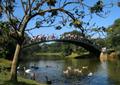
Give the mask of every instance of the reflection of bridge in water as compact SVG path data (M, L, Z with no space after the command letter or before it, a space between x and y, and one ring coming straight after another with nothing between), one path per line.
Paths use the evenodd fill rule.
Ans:
M51 39L46 40L48 39L43 40L33 41L29 42L29 44L26 44L24 47L24 48L32 46L38 44L46 42L65 42L74 44L80 46L84 48L90 52L97 56L99 56L101 52L101 48L97 45L89 40L84 38L82 38L78 40L74 39L53 39L49 40Z

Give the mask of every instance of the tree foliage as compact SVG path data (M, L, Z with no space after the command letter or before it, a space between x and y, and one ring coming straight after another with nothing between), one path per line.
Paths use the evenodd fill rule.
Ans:
M115 48L120 45L120 19L118 19L114 21L116 22L112 23L114 24L110 26L107 30L107 34L108 42L110 45L110 46Z
M12 39L9 34L10 28L9 30L10 27L8 22L2 22L1 20L0 25L0 50L1 48L0 54L1 56L0 57L3 57L8 59L12 59L14 53L16 42L15 44L15 40Z

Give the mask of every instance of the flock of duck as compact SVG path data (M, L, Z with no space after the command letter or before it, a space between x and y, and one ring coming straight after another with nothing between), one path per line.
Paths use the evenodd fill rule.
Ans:
M88 70L88 66L83 66L81 69L77 68L73 68L69 66L68 66L66 70L63 71L63 74L68 77L73 76L86 76L90 77L94 74Z
M65 77L69 77L73 76L71 77L76 76L74 77L82 76L86 76L90 77L93 76L93 73L88 70L88 66L84 66L80 69L76 68L71 68L73 67L69 66L65 69L67 70L63 70L63 74ZM35 80L35 70L39 69L40 68L36 66L32 66L28 69L25 68L27 67L23 67L22 69L19 67L17 67L18 72L20 70L22 70L27 74L31 75L31 79ZM46 80L46 81L47 84L51 84L53 82L47 78L49 77L47 76L45 76ZM48 66L45 67L48 68Z

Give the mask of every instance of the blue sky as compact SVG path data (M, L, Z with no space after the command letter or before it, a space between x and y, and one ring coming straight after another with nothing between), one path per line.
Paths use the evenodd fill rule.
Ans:
M95 22L97 26L103 26L107 27L113 24L114 20L118 19L119 17L120 19L120 7L115 6L110 9L111 11L108 17L104 18L102 18L98 16L95 15L92 20L91 22L94 23ZM65 32L68 32L73 30L75 28L69 28L69 29L66 27L62 28L64 29L59 30L55 30L55 28L51 27L47 28L49 27L43 27L45 28L36 29L30 32L34 35L43 34L48 35L46 34L50 35L54 33L57 35L59 35ZM21 17L23 15L23 11L19 8L21 8L20 4L18 7L17 5L17 10L15 11L15 15ZM36 19L35 18L33 19L28 23L27 28L32 28L34 25L34 23ZM92 5L93 3L97 1L98 0L85 0L85 2ZM110 1L115 1L113 2L118 1L120 0L104 0L106 5L108 1L110 4ZM17 2L18 4L21 2Z

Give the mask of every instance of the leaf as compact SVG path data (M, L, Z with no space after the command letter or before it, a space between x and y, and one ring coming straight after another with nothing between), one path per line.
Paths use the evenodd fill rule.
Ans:
M88 22L85 24L90 25L90 23Z
M51 17L52 15L52 17L57 15L59 13L56 11L52 11Z
M95 11L95 7L91 7L90 10L91 13L94 13Z
M77 10L76 8L75 13L78 13L78 9Z
M90 12L93 13L99 13L103 11L103 2L100 0L97 2L96 3L93 7L90 8Z
M34 27L39 28L40 28L41 24L41 22L40 21L36 21L36 26Z
M49 6L55 6L56 2L56 0L48 0L47 3Z
M78 25L76 24L80 24L80 21L76 20L75 19L74 24Z
M98 29L96 28L92 28L92 31L98 31Z
M106 31L106 28L103 26L101 27L104 32Z
M80 22L80 21L76 19L76 20L73 21L74 26L80 28L82 26L82 22Z
M72 21L69 25L70 26L74 25L73 24Z
M61 27L60 25L56 27L56 30L59 30L63 28Z

